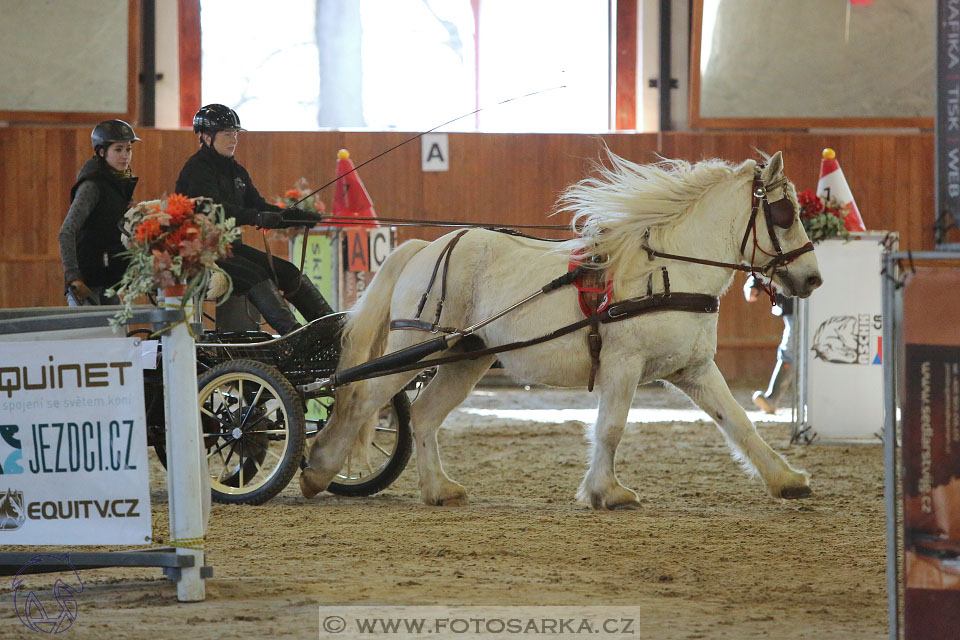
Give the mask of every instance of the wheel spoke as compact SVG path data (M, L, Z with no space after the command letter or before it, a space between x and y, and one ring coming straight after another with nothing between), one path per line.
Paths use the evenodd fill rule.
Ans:
M266 454L273 456L273 458L275 458L278 463L282 461L283 458L279 455L271 448L269 446L264 448Z
M245 424L250 414L259 401L259 400L264 388L265 387L261 384L258 389L254 397L248 404L247 410L243 414L241 421L241 426ZM243 397L242 390L241 392L241 397Z
M245 486L244 476L245 464L244 466L243 447L243 442L242 438L239 442L239 446L240 450L239 457L240 462L239 467L239 479L238 488L241 488Z
M223 467L217 477L217 481L221 483L226 479L225 476L229 469L229 460L232 456L234 448L233 445L226 459L223 458L222 449L221 450L220 457L223 462Z
M220 453L221 459L223 458L222 454L222 450L233 442L233 440L228 440L225 438L221 438L225 441L219 445L215 445L212 447L213 451L209 454L208 453L208 458L215 453ZM224 459L224 464L228 463Z
M215 420L220 424L224 424L220 417L207 408L205 404L200 407L201 413L206 415L211 418Z
M224 461L224 467L228 466L231 459L236 449L236 441L232 441L229 443L225 443L224 447L225 446L230 445L230 448L226 458ZM222 459L222 453L221 456Z
M244 435L283 435L287 434L287 429L263 429L265 430L244 431Z
M392 455L384 449L377 443L372 441L371 445L388 458Z

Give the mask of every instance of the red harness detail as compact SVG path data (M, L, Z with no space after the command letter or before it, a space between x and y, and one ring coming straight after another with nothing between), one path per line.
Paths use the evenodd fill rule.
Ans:
M606 283L603 282L604 272L599 270L592 270L585 275L575 278L573 283L578 292L578 301L581 309L585 316L589 317L603 312L610 304L612 300L612 274L607 274ZM582 264L580 257L582 250L572 254L568 267L568 271L572 271Z

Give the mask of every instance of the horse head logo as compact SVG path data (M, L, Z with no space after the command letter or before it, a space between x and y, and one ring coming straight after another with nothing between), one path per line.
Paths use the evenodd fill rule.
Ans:
M76 569L69 561L69 554L58 555L36 555L18 572L13 581L15 610L22 624L32 631L50 634L59 634L70 628L77 617L78 607L76 596L83 591L84 586ZM49 613L35 592L24 586L24 574L31 567L44 564L49 561L58 564L66 564L73 575L65 574L70 583L59 577L53 587L53 594L57 607Z
M15 491L9 488L5 494L0 495L0 531L7 530L15 530L20 528L25 520L24 498L22 491Z
M821 324L814 337L812 349L818 358L834 363L843 364L854 364L858 362L858 320L856 316L845 315L831 317Z

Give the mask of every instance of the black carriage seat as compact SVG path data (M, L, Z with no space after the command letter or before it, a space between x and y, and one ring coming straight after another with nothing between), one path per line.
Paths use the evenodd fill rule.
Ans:
M340 354L340 335L347 313L337 312L317 319L283 336L277 337L262 331L208 331L199 336L196 343L198 364L202 367L211 367L225 361L239 359L252 359L275 367L295 386L312 382L319 378L327 377L335 371Z

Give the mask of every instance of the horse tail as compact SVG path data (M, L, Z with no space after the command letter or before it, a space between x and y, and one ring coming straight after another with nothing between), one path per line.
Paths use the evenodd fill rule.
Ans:
M354 307L344 328L342 342L342 352L337 369L342 370L362 363L380 356L385 349L389 332L389 315L394 289L405 266L413 256L430 244L427 240L408 240L391 253L377 272L369 287L364 291L364 295Z

